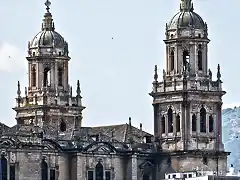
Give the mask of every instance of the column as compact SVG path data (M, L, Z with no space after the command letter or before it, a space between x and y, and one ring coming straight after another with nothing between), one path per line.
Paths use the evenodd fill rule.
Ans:
M50 77L51 84L50 82L51 89L52 88L54 88L54 83L55 85L54 81L55 83L54 78L55 73L54 69L55 71L54 64L55 63L51 63Z
M216 121L216 137L217 135L216 139L217 143L216 141L216 145L217 147L216 148L220 150L223 149L222 138L222 102L219 102L217 105Z
M160 134L159 123L160 123L158 114L159 108L159 104L155 104L153 105L154 111L154 135L155 137L159 137L161 133Z
M180 70L180 62L178 56L178 46L175 46L174 57L176 61L176 74L179 74Z
M179 74L181 74L183 70L182 66L183 68L183 52L182 48L178 47L177 49L178 49L176 53L177 53L177 57L179 69Z
M190 116L191 112L190 111L190 104L191 103L187 102L186 107L186 116L184 117L186 117L185 121L186 125L185 123L186 127L186 140L187 148L188 148L191 142L190 141L191 137L190 132L191 129L190 124L191 119Z
M68 82L67 84L68 76L68 71L67 73L68 70L67 63L64 62L63 67L63 83L64 89L65 91L68 87Z
M43 64L38 63L36 66L36 73L37 85L38 89L39 87L43 88L43 75L44 77L43 72L44 74L43 70L44 72L43 65Z
M189 62L191 68L190 69L191 73L190 71L191 74L195 74L196 70L195 66L196 62L196 57L197 55L195 46L190 46L189 49L189 59L190 57Z
M68 89L68 62L66 62L65 65L65 78L66 76L65 83L65 89Z
M195 74L198 74L197 69L198 71L198 46L196 43L194 46L194 52L195 54L194 59L195 57L194 62L194 66L192 67L194 67L193 71L197 73Z
M183 150L185 150L186 139L185 130L186 132L185 128L186 118L186 113L185 115L186 111L186 107L184 103L183 103L181 107L181 119L182 123L181 124L181 140L183 143Z
M165 115L165 135L168 136L168 111Z
M175 112L173 112L173 135L176 135L177 134L176 129L176 117L177 113Z
M69 180L70 175L69 173L68 164L69 164L68 160L68 156L66 155L59 154L58 158L59 168L59 180Z
M137 154L135 152L132 156L132 180L138 180L137 170L138 170L137 158Z
M55 89L59 88L58 87L58 65L59 64L55 63L55 72L54 70L55 77L54 79Z
M209 116L210 116L208 112L206 115L206 120L205 124L206 128L206 133L209 133Z
M77 162L76 167L77 165L76 169L77 168L76 176L76 180L83 180L87 179L86 177L87 171L86 166L87 168L87 157L85 156L81 156L81 153L77 153Z
M196 113L197 120L196 124L197 122L197 131L195 132L200 133L200 113ZM200 110L199 109L199 111L200 111Z
M202 51L203 55L203 68L204 74L208 74L208 69L207 58L208 58L207 54L208 48L207 44L204 44L203 49L203 53Z
M166 73L169 74L169 48L170 47L166 46Z
M31 77L32 73L31 72L31 64L28 64L28 86L31 87L32 86ZM37 84L36 83L36 85L37 85Z

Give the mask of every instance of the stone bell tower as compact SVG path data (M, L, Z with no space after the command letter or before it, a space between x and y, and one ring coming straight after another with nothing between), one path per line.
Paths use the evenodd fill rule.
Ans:
M212 80L212 73L208 66L208 44L210 41L208 38L208 29L207 25L199 15L195 13L191 0L181 0L180 10L170 21L166 26L166 38L164 41L166 45L166 67L163 71L163 80L159 82L157 66L155 66L155 72L153 84L153 91L149 94L153 97L154 117L154 135L159 140L162 150L171 153L172 157L171 161L174 169L181 171L204 170L202 171L212 170L218 173L226 174L227 158L228 153L224 152L222 140L222 96L226 93L222 89L222 84L220 70L220 66L217 67L217 80Z
M77 83L77 95L73 97L72 88L69 84L69 73L68 68L70 59L68 49L68 44L60 34L55 31L55 27L50 10L51 3L47 0L45 4L46 6L46 12L44 15L41 31L28 43L28 54L27 58L28 64L28 89L26 86L24 96L21 92L20 84L18 81L18 88L16 102L16 107L13 109L17 112L16 119L18 124L34 124L40 126L52 126L56 129L59 129L61 132L81 126L82 115L82 111L85 107L82 106L81 99L81 94L79 80Z

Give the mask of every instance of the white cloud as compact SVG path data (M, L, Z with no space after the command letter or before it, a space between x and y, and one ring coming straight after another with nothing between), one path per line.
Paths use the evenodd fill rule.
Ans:
M5 72L17 72L27 68L27 60L25 59L26 53L24 52L19 48L15 46L8 43L2 43L0 46L0 71Z

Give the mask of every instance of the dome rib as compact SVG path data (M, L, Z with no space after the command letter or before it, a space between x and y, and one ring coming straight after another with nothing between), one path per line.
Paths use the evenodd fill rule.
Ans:
M40 32L35 36L30 44L30 48L45 47L43 46L49 47L64 48L65 44L65 40L64 39L60 34L55 31L48 31L44 30Z
M173 17L168 24L167 28L168 30L172 30L180 28L187 28L202 29L204 30L205 28L205 24L203 20L197 13L189 11L182 11L180 12L179 12L175 15Z
M167 26L167 30L175 30L179 28L189 28L206 30L206 26L205 23L201 17L196 13L194 11L192 0L181 0L180 9L180 11L174 15L172 19L169 22Z

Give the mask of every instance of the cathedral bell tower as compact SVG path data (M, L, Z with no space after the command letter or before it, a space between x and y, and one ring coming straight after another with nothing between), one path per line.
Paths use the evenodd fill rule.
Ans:
M153 91L149 94L153 97L154 117L154 134L161 144L162 151L171 153L172 157L171 161L174 169L178 171L184 171L201 170L206 171L212 170L218 173L226 174L227 158L228 153L225 152L222 141L222 96L226 93L222 89L222 84L220 70L220 66L217 67L217 80L212 80L212 73L208 66L208 44L210 41L208 38L208 29L207 25L199 15L194 12L193 3L189 0L181 0L180 5L180 10L166 25L166 38L164 41L166 45L166 67L163 71L163 80L159 82L157 66L155 66L155 72L153 84Z
M53 126L54 129L58 129L63 132L69 129L73 129L81 126L82 115L82 111L85 107L82 106L81 99L80 83L77 81L77 95L73 97L72 88L69 84L69 73L68 69L70 60L68 48L68 44L60 34L55 31L55 27L50 9L51 2L47 0L45 4L46 6L46 12L44 15L41 31L28 43L28 54L27 58L28 64L28 89L26 86L24 96L21 92L20 84L18 81L18 87L15 110L17 114L16 116L17 124L34 124L40 126Z

